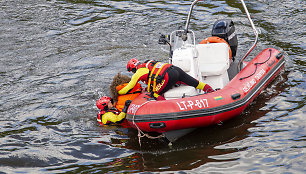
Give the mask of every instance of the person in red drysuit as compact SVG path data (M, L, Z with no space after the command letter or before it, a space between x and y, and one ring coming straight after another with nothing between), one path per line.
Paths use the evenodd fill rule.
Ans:
M148 85L147 91L152 93L154 97L158 100L165 100L161 95L170 89L176 84L181 83L203 90L206 93L212 92L214 91L211 86L197 80L189 75L180 68L171 64L153 61L154 60L148 60L143 63L134 58L129 61L127 65L127 69L130 73L131 70L134 74L131 79L127 86L126 86L119 91L118 92L120 95L128 93L137 83L138 81L142 81Z

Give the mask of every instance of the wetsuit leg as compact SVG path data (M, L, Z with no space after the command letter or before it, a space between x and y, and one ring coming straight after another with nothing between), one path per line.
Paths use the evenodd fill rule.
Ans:
M173 87L179 80L179 76L180 74L174 66L170 67L172 69L169 69L166 73L166 74L164 78L169 78L165 81L167 81L167 83L165 87L159 92L157 93L160 95L161 95Z
M181 81L186 84L190 86L192 86L196 88L196 89L200 89L204 91L205 93L214 92L214 91L208 84L201 82L197 80L191 76L189 75L181 69L179 67L175 67L175 68L179 73L179 81Z
M186 84L187 85L192 86L196 88L198 86L199 82L199 81L194 78L193 77L189 75L180 68L175 66L174 65L175 70L179 73L179 81L180 81Z
M208 88L212 90L208 92L212 92L213 90L210 86L202 82L201 82L189 75L180 68L175 66L172 66L170 70L168 70L164 78L168 78L166 86L159 92L156 93L160 95L161 95L170 89L176 84L180 81L187 85L192 86L195 88L203 90L205 89L205 92L208 90L205 88L210 87ZM166 77L167 76L169 77Z

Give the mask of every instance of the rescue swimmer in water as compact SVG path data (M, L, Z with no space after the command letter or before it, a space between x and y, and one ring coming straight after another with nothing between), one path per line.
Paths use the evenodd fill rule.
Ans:
M143 63L133 57L127 64L127 69L130 73L131 70L134 74L131 79L131 80L125 87L117 92L121 95L126 94L135 87L136 84L140 81L142 81L148 85L147 90L149 92L151 92L152 96L157 100L165 100L162 94L163 94L177 84L184 84L195 87L197 89L202 89L205 93L209 93L214 91L212 87L204 83L197 80L189 75L180 68L171 64L159 62L152 60L148 60Z
M114 76L113 80L110 86L110 89L112 97L104 96L97 100L96 105L100 110L97 114L97 120L100 125L104 125L114 123L120 123L124 120L128 107L133 99L137 97L141 92L142 88L140 83L137 83L134 88L127 93L128 94L120 95L119 96L118 91L125 87L131 79L130 77L125 75L121 75L119 72L116 76Z
M106 125L112 123L119 123L124 120L129 104L130 106L131 100L127 100L125 103L125 105L121 112L115 107L114 106L113 99L107 96L104 96L97 100L96 105L100 110L97 115L97 120L100 125Z

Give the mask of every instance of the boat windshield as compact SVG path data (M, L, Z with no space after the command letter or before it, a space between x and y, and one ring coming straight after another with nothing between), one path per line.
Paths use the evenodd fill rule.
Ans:
M177 30L172 32L170 38L170 42L172 46L173 50L174 50L185 47L190 46L195 46L195 36L193 31L189 30L187 34L187 39L185 42L182 37L183 37L183 34L184 30Z

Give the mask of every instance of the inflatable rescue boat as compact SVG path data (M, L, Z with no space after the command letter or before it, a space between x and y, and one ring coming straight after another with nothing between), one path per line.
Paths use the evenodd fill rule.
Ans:
M285 63L285 59L283 53L273 48L268 48L259 53L258 55L247 62L245 60L257 44L258 33L253 23L243 0L241 1L254 32L255 36L255 41L244 57L239 60L235 59L238 43L233 21L227 19L215 21L212 31L212 36L196 44L194 32L188 28L193 7L199 0L195 0L191 5L186 24L184 29L173 31L169 37L162 35L158 43L170 45L170 57L169 62L174 65L179 67L190 75L203 82L208 84L217 90L211 93L207 93L189 86L182 85L174 87L164 94L165 100L157 101L150 97L149 93L144 92L132 101L128 110L126 119L131 126L136 129L143 135L150 136L150 133L159 133L160 137L165 136L168 140L173 141L182 136L197 128L220 123L239 115L281 71Z

